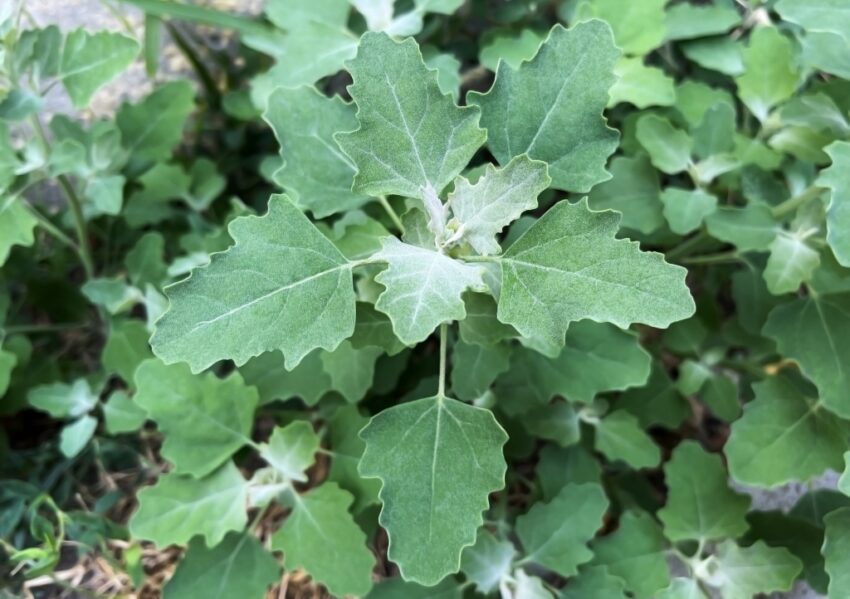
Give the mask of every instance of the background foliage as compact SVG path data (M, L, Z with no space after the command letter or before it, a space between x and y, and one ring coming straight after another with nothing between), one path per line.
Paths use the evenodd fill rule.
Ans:
M244 597L319 595L385 597L741 598L790 589L798 579L829 598L847 597L850 475L841 474L833 490L816 490L811 482L850 463L850 16L846 1L486 0L268 0L262 15L251 17L162 0L127 0L146 14L144 33L41 28L20 0L0 6L0 477L0 596L56 596L69 589L101 596ZM77 110L136 61L144 61L154 90L105 119L45 114L45 99L60 88ZM789 511L753 510L749 493L793 482L811 485ZM157 71L162 34L173 40L196 72L184 81ZM231 43L211 43L223 31Z

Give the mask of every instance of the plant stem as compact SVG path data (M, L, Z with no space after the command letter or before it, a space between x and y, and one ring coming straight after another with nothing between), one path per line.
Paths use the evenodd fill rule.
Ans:
M71 209L77 236L77 249L88 280L94 277L94 264L91 256L85 222L80 201L70 182L65 175L58 175L57 180L65 195ZM33 128L46 154L49 154L50 147L46 133L37 115L34 115L31 120Z
M811 201L819 197L827 189L814 185L812 185L799 194L781 203L773 208L772 213L775 218L780 218L794 212L799 208L807 204Z
M197 52L192 43L184 33L182 28L176 23L164 21L164 25L168 31L173 41L178 47L192 66L207 96L210 105L214 107L220 105L221 96L220 92L216 84L215 79Z
M91 323L68 323L66 324L26 325L15 325L9 326L4 328L6 335L17 334L26 334L43 333L58 332L84 328Z
M250 35L268 35L273 33L273 29L254 19L240 16L223 11L190 4L183 4L168 0L123 0L128 3L134 5L146 13L162 18L172 18L218 27L233 29L243 34Z
M667 261L672 260L681 255L685 255L709 238L706 231L702 230L692 237L686 240L666 253Z
M81 203L71 184L64 175L59 175L57 179L67 198L73 218L77 236L79 253L87 279L94 279L94 265L89 246L85 220L83 215Z
M38 222L41 227L50 234L54 236L57 240L66 245L79 255L79 248L75 242L57 227L48 219L43 215L33 206L23 198L20 197L16 200L22 202L22 204Z
M406 232L403 224L400 218L391 205L385 196L381 195L383 196L378 196L378 200L390 218L396 226L402 235Z
M737 250L732 251L722 252L713 254L709 254L698 256L681 258L680 262L683 264L710 264L726 262L733 262L741 259Z
M439 397L445 397L446 368L447 346L447 340L448 332L446 323L440 324L440 350L438 394Z

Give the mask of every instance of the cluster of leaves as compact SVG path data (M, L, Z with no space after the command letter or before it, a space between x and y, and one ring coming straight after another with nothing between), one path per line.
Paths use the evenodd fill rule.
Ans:
M846 596L850 530L850 473L831 491L809 491L789 512L752 510L746 486L768 489L850 467L850 23L845 0L738 1L582 0L542 3L471 0L268 0L263 19L253 20L161 0L131 0L149 14L143 44L121 33L26 27L21 2L0 10L0 282L0 413L10 417L3 448L0 530L10 572L36 578L55 569L65 541L96 551L108 539L126 540L123 565L140 584L139 543L186 547L164 596L262 597L284 571L302 570L334 596L409 597L491 595L506 598L740 598L787 589L799 578L832 598ZM160 83L141 101L123 104L113 120L82 121L59 115L43 126L45 97L58 84L80 109L143 52L149 63L163 26L181 43L180 19L237 29L242 70L217 83L194 53L190 56L209 88L201 104L187 81Z

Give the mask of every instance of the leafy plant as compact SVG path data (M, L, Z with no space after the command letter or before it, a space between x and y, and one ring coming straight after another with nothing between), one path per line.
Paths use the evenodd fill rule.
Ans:
M0 497L3 576L15 587L51 580L64 548L105 557L128 574L115 595L148 585L154 574L139 556L181 546L178 566L161 591L166 598L260 596L298 570L335 596L659 597L746 597L789 589L798 578L830 597L843 597L850 482L845 471L834 490L808 490L788 513L754 507L749 490L812 480L850 464L847 341L850 330L850 63L850 25L838 0L735 2L572 0L561 2L269 0L261 19L160 0L127 0L147 13L144 36L35 26L20 2L1 10L0 155L0 411L8 416ZM166 31L195 69L201 94L188 82L157 79L150 94L120 106L112 119L46 118L46 103L60 86L78 109L141 55L155 76L160 30ZM192 23L235 31L239 36L221 60Z

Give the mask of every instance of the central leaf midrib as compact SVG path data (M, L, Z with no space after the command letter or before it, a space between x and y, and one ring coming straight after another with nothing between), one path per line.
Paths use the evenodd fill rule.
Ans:
M211 319L198 322L189 332L190 334L202 329L223 319L228 318L244 310L275 296L280 293L285 292L329 274L352 267L348 262L338 265L334 267L284 285L248 302L235 307Z

